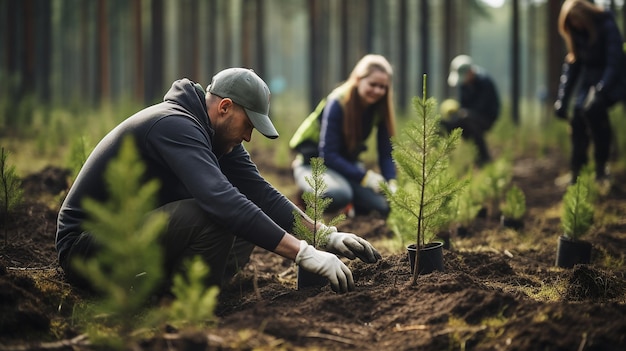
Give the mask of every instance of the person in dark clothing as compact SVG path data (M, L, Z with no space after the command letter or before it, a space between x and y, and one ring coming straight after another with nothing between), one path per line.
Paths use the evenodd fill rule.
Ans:
M563 64L557 97L554 107L556 117L570 122L572 149L570 163L570 183L575 183L583 167L587 164L590 141L593 141L593 155L596 181L607 181L609 175L607 169L613 135L608 113L609 108L626 97L626 57L623 50L623 39L612 13L587 1L566 0L561 7L558 26L560 34L564 40L568 51ZM570 99L575 94L571 120L568 111Z
M58 215L56 241L59 262L69 282L89 288L88 282L72 268L72 260L83 260L93 257L98 245L91 234L81 227L87 215L81 204L85 197L105 202L109 196L102 176L107 165L115 156L125 135L132 136L146 169L145 179L156 179L161 183L156 211L165 211L170 219L166 231L160 239L163 246L165 273L170 274L180 270L185 259L200 255L210 267L211 277L207 283L220 285L234 269L247 263L255 245L293 260L306 270L325 276L335 291L344 292L354 289L352 274L345 264L333 253L352 259L357 258L372 263L380 259L380 254L365 240L354 234L337 232L336 228L319 225L332 231L324 252L291 235L296 206L262 177L242 144L251 140L253 128L270 139L279 136L268 115L270 92L264 81L251 70L243 68L229 68L216 74L206 89L186 78L175 81L161 103L148 107L128 118L106 135L89 156L68 193ZM299 211L312 230L314 224L303 212Z
M495 83L483 68L473 64L471 57L464 55L459 55L451 61L448 83L451 87L457 87L460 108L456 111L451 111L450 115L441 120L441 124L448 133L454 129L461 128L463 138L474 142L477 148L478 154L476 164L480 166L490 161L491 157L485 139L485 134L493 125L500 113L500 100Z
M396 187L396 170L391 154L392 149L391 138L395 132L395 117L392 100L392 67L382 55L368 54L361 58L354 67L348 79L330 93L317 108L301 125L290 140L290 146L299 152L293 164L294 179L302 192L311 190L305 179L311 175L311 168L308 161L310 157L318 156L324 159L324 163L327 168L324 178L327 188L324 196L333 200L329 206L327 211L337 211L352 205L355 214L377 213L386 218L391 210L379 184L386 181L392 190ZM359 158L367 148L366 141L375 130L376 136L379 173L373 169L367 169Z

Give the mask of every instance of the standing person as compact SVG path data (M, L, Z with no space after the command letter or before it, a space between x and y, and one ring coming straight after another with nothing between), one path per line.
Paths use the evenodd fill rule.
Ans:
M392 190L396 185L396 171L391 154L392 148L390 139L395 133L395 114L392 101L392 66L382 55L368 54L358 61L347 80L329 94L307 118L298 129L290 141L290 146L299 153L293 164L293 172L296 183L301 190L305 192L311 189L305 179L311 175L309 159L316 156L323 158L328 171L323 175L327 190L323 196L332 199L327 211L337 211L353 205L354 214L368 214L374 212L386 218L390 210L389 205L381 189L381 182L388 182ZM367 149L366 142L375 128L376 130L377 149L379 173L373 169L366 169L359 156Z
M570 183L575 183L580 171L588 163L588 150L592 140L594 146L593 156L595 163L595 179L602 182L608 180L607 164L609 159L612 132L608 112L609 108L626 97L626 57L623 50L623 40L613 15L608 11L587 1L580 0L567 0L562 5L559 17L558 29L566 45L568 53L565 58L556 101L554 105L556 117L570 121L572 149L570 163L571 178ZM578 84L578 88L573 106L573 115L570 120L568 113L569 100Z
M59 212L56 240L59 261L69 282L89 288L89 284L75 272L70 263L74 260L84 260L93 256L98 246L91 233L84 231L82 225L87 215L81 204L85 197L105 202L108 195L103 177L106 166L116 154L125 135L132 136L147 170L144 179L157 179L162 186L158 195L158 210L167 213L170 219L167 229L159 240L163 247L165 271L169 277L181 268L184 260L199 254L210 267L210 285L223 283L226 274L248 262L249 256L256 245L292 260L306 270L326 276L335 291L344 292L354 289L353 277L346 265L335 255L315 248L289 234L293 227L295 206L262 177L242 144L251 140L253 128L270 139L279 136L268 115L270 92L264 81L251 70L242 68L229 68L216 74L205 91L200 85L187 79L175 80L162 102L138 112L114 128L96 147L77 176ZM367 262L376 262L381 256L367 241L351 233L341 233L334 230L325 249L352 259L357 257Z
M473 64L471 57L466 55L459 55L451 61L448 82L449 86L458 88L459 109L451 112L446 119L442 119L441 124L448 133L454 129L461 128L463 138L473 141L477 148L478 154L476 163L479 167L492 160L485 139L485 133L490 130L500 113L500 98L495 83L483 68Z

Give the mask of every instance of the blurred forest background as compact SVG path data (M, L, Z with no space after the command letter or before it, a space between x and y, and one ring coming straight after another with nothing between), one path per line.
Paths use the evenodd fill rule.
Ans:
M422 94L422 73L428 74L428 95L441 100L456 95L445 83L451 58L462 53L469 54L494 77L501 94L507 116L518 122L520 117L538 120L550 113L565 48L556 29L561 0L152 0L0 0L0 138L32 122L34 108L60 108L75 111L129 101L141 106L158 102L174 80L187 77L206 86L214 73L226 67L241 66L252 68L267 81L272 92L272 114L278 125L289 120L281 133L291 134L290 126L298 124L322 96L347 77L356 61L366 53L378 53L387 57L395 68L394 84L397 107L401 117L409 114L410 98ZM610 0L601 3L612 8L623 31L626 11L622 0Z

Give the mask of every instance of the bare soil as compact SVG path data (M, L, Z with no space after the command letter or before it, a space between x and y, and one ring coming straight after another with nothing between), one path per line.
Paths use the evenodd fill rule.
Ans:
M416 285L411 285L411 275L406 253L391 252L378 245L384 258L375 264L347 261L356 281L356 291L337 295L328 287L297 290L295 269L292 263L264 250L255 250L251 262L221 294L217 324L204 330L178 330L168 327L127 347L136 350L534 350L626 350L626 269L624 263L626 248L626 185L624 174L614 174L614 186L597 207L602 219L585 239L593 243L592 264L565 269L555 267L556 247L560 231L560 205L565 189L554 185L554 179L567 169L559 152L540 159L521 158L515 161L513 182L525 192L528 209L523 228L517 231L502 227L497 218L476 218L467 236L459 237L454 230L449 235L451 246L444 251L445 271L419 276ZM23 179L25 203L7 219L0 219L4 244L0 252L0 350L95 350L72 319L73 306L86 298L67 284L56 260L54 237L57 206L67 186L68 171L51 167ZM339 229L360 234L376 245L393 235L381 218L358 216L342 223ZM289 169L266 167L260 155L254 155L262 171L279 180L278 188L294 189Z

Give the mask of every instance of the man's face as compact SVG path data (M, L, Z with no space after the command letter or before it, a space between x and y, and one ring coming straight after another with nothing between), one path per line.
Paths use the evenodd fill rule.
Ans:
M228 98L223 98L218 104L218 117L214 122L214 126L215 134L213 143L214 151L218 157L230 153L233 148L244 141L250 142L253 126L243 107L237 105Z

